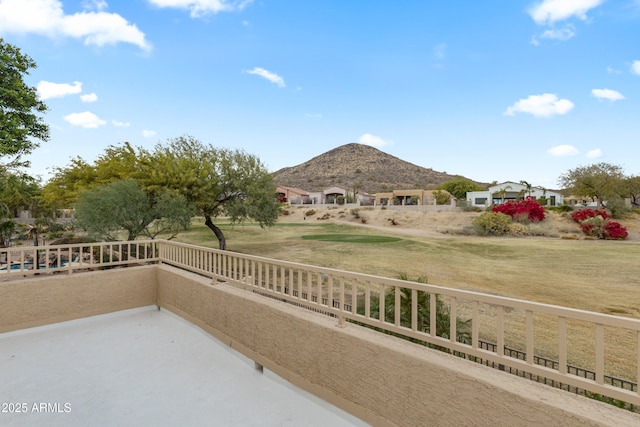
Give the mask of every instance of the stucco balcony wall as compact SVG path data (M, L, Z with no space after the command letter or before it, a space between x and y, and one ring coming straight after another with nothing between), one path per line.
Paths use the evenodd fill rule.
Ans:
M0 333L108 313L156 304L156 265L133 268L120 268L70 275L63 273L6 282L0 282Z
M526 380L352 324L340 328L336 320L283 302L267 298L224 283L217 283L198 275L164 265L159 265L29 279L0 283L0 331L8 331L147 305L156 304L190 321L266 368L333 404L374 425L389 426L509 425L588 426L625 426L640 425L640 416L602 403Z

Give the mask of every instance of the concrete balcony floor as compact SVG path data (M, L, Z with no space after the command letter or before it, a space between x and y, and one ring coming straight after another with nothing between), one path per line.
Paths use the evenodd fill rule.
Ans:
M266 370L262 373L255 369L253 362L218 341L194 325L166 311L159 311L153 306L8 333L0 335L0 411L0 425L9 426L151 425L156 426L339 426L367 425L358 419L292 385ZM26 409L26 413L15 413L17 409Z

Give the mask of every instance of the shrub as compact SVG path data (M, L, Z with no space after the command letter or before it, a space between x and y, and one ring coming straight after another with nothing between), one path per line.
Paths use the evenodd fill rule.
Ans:
M606 206L610 213L612 219L619 219L623 217L630 212L630 208L626 206L624 201L621 199L612 199L607 201Z
M628 237L628 233L625 227L623 227L620 223L613 221L607 223L604 227L604 231L605 239L622 240L626 239Z
M483 235L504 235L508 233L510 224L512 224L512 220L509 215L499 212L486 212L473 219L472 223L478 234Z
M571 205L567 204L562 204L564 205L549 207L546 209L551 210L559 213L572 212L574 211L574 209Z
M585 235L603 239L605 234L605 228L606 220L600 215L591 217L584 220L580 223L580 227L582 231Z
M530 234L529 229L527 226L521 223L514 222L514 223L509 224L508 230L508 234L511 236L519 237L523 236L527 236Z
M545 216L545 209L536 200L530 197L528 197L523 200L515 201L510 200L503 204L497 205L493 205L492 212L502 213L508 215L514 220L520 222L525 218L530 222L538 222L544 220Z
M573 212L571 216L572 220L580 224L587 219L594 217L599 216L606 220L610 219L610 215L604 210L592 209L584 209Z
M586 209L574 212L572 219L580 224L581 231L588 237L601 239L620 240L625 240L628 236L626 228L616 221L610 221L610 216L605 210L599 210Z
M312 209L310 210L309 210L305 212L305 216L312 216L316 214L316 211Z

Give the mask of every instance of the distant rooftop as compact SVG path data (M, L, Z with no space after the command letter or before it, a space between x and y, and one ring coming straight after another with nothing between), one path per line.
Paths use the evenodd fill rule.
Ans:
M0 412L0 426L142 425L169 426L340 426L367 425L358 419L285 381L265 369L263 373L255 369L253 362L218 341L194 325L168 312L152 306L7 333L0 335L0 402L14 413ZM15 413L17 404L27 413Z

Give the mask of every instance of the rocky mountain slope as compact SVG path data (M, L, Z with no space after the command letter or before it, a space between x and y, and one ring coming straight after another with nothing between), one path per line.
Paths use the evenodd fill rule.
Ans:
M385 153L371 146L351 143L336 148L313 158L306 162L296 166L284 168L274 173L276 184L304 189L308 191L319 191L329 186L336 185L372 193L388 191L395 189L411 189L416 188L431 189L456 177L452 175L416 165Z

